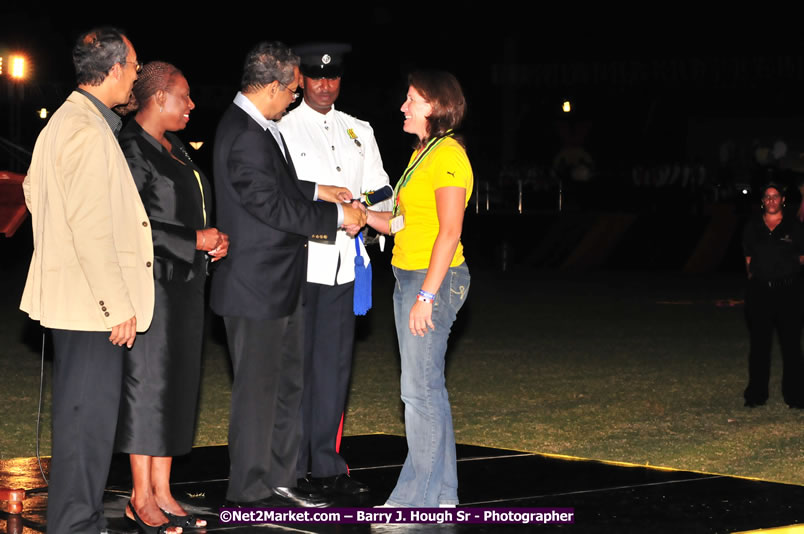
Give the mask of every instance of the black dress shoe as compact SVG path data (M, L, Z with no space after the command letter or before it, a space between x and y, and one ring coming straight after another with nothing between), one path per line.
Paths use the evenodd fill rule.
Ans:
M752 408L765 405L767 401L762 401L756 400L746 399L744 405L746 407Z
M274 496L280 501L284 501L286 506L295 507L309 507L313 508L331 506L334 501L316 492L306 492L298 488L282 487L273 487Z
M317 485L308 477L307 477L297 479L297 489L304 492L311 493L315 493L320 491L321 487Z
M330 477L316 478L312 479L312 484L319 487L325 494L356 495L362 494L370 492L370 488L366 485L352 478L345 473Z

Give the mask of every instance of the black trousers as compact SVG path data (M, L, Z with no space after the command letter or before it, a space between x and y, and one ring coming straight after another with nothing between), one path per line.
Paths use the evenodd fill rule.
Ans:
M355 325L355 317L353 309L354 283L332 286L310 283L306 283L304 291L305 300L304 305L305 332L304 393L302 408L303 429L297 474L303 478L309 471L312 477L327 477L345 473L348 469L346 462L339 454L337 448L337 435L346 400L351 372Z
M774 329L778 335L783 365L782 392L785 402L789 404L798 404L804 401L804 364L802 360L801 337L804 306L802 284L797 279L789 285L774 287L752 279L748 284L746 294L746 312L750 336L749 369L749 382L743 395L747 401L764 402L769 398L769 386L772 340Z
M52 453L48 491L47 530L49 534L97 533L106 526L103 503L103 495L108 476L113 449L123 378L123 361L126 348L113 345L109 340L109 333L60 330L53 329L52 336L54 350L53 369L53 414Z
M232 501L249 502L271 497L273 487L296 487L296 468L301 432L300 412L303 389L303 318L300 302L290 316L274 319L259 320L240 317L224 317L229 349L234 372L229 430L230 477L226 497Z

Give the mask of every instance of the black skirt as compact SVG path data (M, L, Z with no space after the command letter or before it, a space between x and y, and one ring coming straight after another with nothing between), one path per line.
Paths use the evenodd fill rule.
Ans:
M148 331L137 335L134 346L126 355L124 381L115 449L120 452L153 456L177 456L190 452L193 442L199 391L204 322L204 299L205 277L203 271L188 281L155 279L155 306L152 324Z

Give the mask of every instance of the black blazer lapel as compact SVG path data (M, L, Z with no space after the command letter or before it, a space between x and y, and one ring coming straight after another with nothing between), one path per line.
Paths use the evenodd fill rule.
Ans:
M286 165L292 178L297 182L298 178L292 160L290 153L285 140L280 132L280 136L285 154L287 154Z

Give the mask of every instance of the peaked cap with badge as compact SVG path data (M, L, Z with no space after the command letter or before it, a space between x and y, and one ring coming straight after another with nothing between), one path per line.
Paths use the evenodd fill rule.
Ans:
M300 56L300 71L304 76L315 79L325 78L332 79L341 77L343 70L343 63L344 55L352 50L351 45L344 43L336 43L317 42L313 43L306 43L293 47L293 52Z

